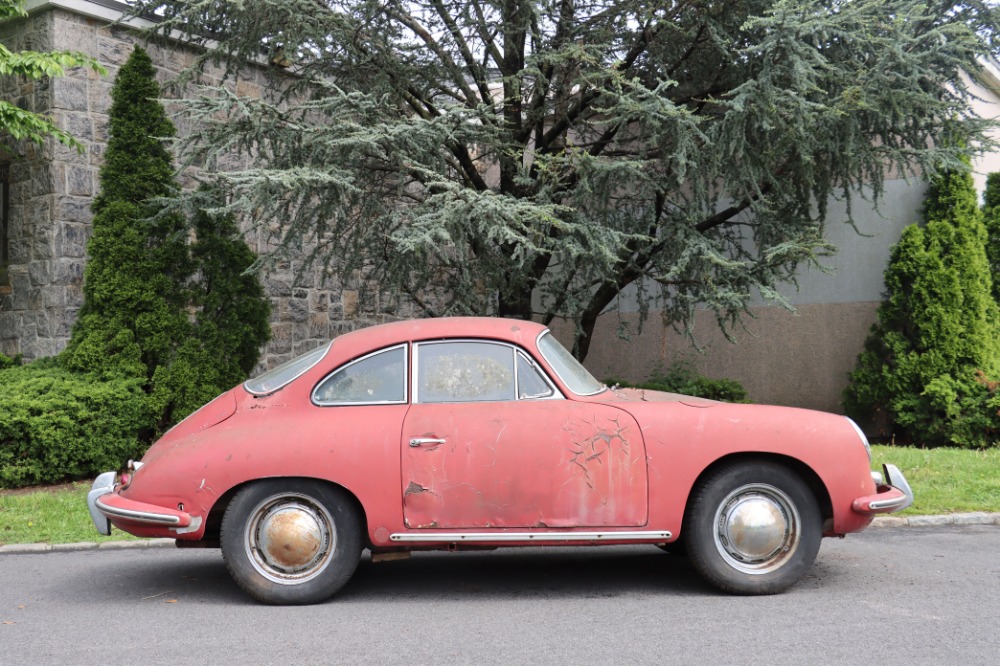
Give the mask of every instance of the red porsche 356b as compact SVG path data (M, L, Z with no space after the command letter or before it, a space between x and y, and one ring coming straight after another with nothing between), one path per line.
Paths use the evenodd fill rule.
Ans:
M365 547L375 554L426 549L546 545L647 544L685 548L695 568L712 584L736 594L767 594L787 590L812 565L823 537L861 531L876 514L903 510L913 499L905 477L891 464L873 473L868 441L847 417L793 408L723 403L676 394L608 388L594 379L541 324L492 318L444 318L393 323L352 332L224 393L172 429L122 473L102 473L87 497L98 532L109 535L112 525L137 536L175 538L179 545L219 547L235 581L258 601L281 604L314 603L330 597L350 579Z

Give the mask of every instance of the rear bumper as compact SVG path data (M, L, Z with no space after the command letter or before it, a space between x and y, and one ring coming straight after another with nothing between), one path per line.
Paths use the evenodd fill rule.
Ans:
M196 530L201 525L201 517L193 517L188 513L159 506L127 499L116 492L116 472L107 472L99 476L95 481L87 498L89 511L98 533L109 536L112 524L131 533L130 527L146 528L153 527L165 527L175 534L180 534Z
M861 514L872 515L897 512L907 508L913 504L913 493L903 474L896 466L889 464L883 465L884 481L877 484L876 494L866 496L855 499L852 506L853 510Z

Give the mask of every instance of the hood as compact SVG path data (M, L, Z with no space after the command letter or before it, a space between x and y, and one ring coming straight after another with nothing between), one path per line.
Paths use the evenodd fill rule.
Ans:
M665 392L638 388L612 388L611 393L617 402L666 402L683 404L690 407L705 408L721 405L718 401L676 393Z

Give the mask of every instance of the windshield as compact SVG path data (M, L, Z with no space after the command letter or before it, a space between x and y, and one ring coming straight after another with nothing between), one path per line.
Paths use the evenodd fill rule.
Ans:
M328 350L331 343L328 343L263 373L257 377L247 380L243 386L250 393L256 395L263 395L272 393L282 388L306 372L319 362Z
M570 390L579 395L591 395L602 392L606 387L593 377L586 368L575 359L555 338L549 331L544 331L538 339L538 347L543 357L553 370Z

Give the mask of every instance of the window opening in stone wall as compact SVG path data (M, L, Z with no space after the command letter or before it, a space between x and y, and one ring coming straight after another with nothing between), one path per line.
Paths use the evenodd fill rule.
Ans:
M0 165L0 289L10 286L8 270L9 260L9 237L8 233L9 223L9 165Z

